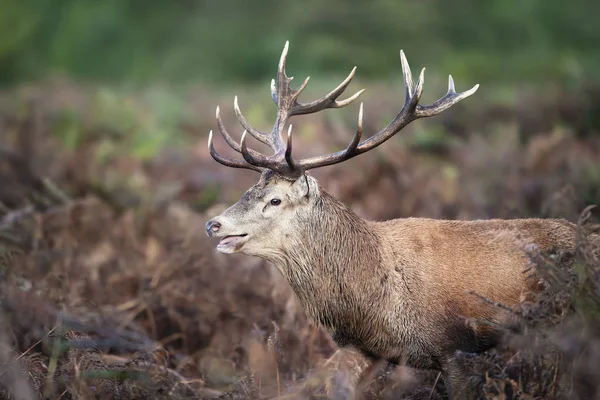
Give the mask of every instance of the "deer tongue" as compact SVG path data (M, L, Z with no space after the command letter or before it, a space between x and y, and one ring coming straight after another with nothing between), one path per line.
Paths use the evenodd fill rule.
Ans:
M230 246L234 245L246 235L236 235L234 236L228 236L222 239L219 244L221 246Z

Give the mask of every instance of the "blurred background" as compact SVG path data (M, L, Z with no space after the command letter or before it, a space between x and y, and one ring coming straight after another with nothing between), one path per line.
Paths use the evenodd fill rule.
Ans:
M405 99L399 53L403 48L415 76L426 66L423 104L445 95L449 73L460 92L480 83L477 93L435 118L417 121L378 148L346 163L313 171L324 187L366 218L379 219L414 216L458 219L475 218L558 217L576 221L584 207L600 202L600 2L544 0L502 1L453 0L292 1L106 0L0 0L0 270L3 304L14 329L2 339L10 351L21 353L34 390L64 390L76 398L86 390L56 381L50 386L47 359L56 361L58 376L71 376L80 352L63 359L39 343L53 328L60 340L80 344L73 327L94 339L108 371L159 343L170 353L164 365L193 382L180 390L223 392L242 387L261 398L299 380L316 391L324 381L302 381L337 350L322 332L308 325L288 286L269 264L241 256L219 257L203 232L204 221L235 201L258 179L257 173L223 167L211 159L206 146L209 130L216 130L215 109L218 104L229 132L239 139L242 130L232 109L235 94L248 121L259 130L271 130L276 111L268 89L286 40L290 41L287 70L297 86L310 74L311 80L301 99L307 101L326 94L357 65L358 69L346 97L365 87L365 137L384 127L400 110ZM296 157L305 157L343 149L355 132L359 103L347 107L293 119ZM217 134L214 144L223 155L236 155ZM260 390L249 379L258 375L264 380ZM407 384L415 394L422 383ZM38 357L47 367L36 370ZM104 390L126 390L116 384Z
M310 73L320 77L343 73L354 65L359 65L362 78L376 80L388 80L398 73L397 52L402 47L416 64L428 64L433 71L451 70L458 78L512 85L522 83L570 83L591 75L600 58L597 53L598 31L595 18L599 6L580 0L566 5L558 1L492 1L483 3L472 0L440 1L333 1L326 3L315 1L300 2L263 0L251 3L239 0L224 2L181 0L167 2L132 0L81 1L3 0L1 60L2 82L8 84L60 75L73 79L115 84L140 85L154 84L159 81L176 84L219 84L260 83L271 78L274 66L285 40L291 40L295 57L291 67L301 75Z

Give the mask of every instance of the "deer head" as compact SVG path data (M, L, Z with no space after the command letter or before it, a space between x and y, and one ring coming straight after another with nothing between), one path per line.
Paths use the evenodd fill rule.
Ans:
M272 131L268 134L255 130L246 120L240 110L236 96L234 102L235 113L244 130L239 143L230 136L225 127L217 106L216 117L219 131L229 146L242 155L243 160L230 159L221 155L215 150L211 131L209 135L208 145L211 156L218 162L229 167L250 169L262 173L259 182L247 191L240 200L221 214L206 223L207 235L222 238L216 249L224 254L238 252L274 260L283 251L292 246L302 245L303 240L310 240L310 228L306 222L320 223L314 217L327 218L321 213L315 213L322 204L323 192L315 179L306 174L308 170L342 162L375 148L393 136L411 122L417 119L437 115L477 91L478 85L465 92L456 92L453 80L450 75L447 94L431 105L420 105L419 101L423 90L425 68L422 69L416 84L414 84L408 63L402 49L400 55L406 93L405 103L402 109L388 125L367 139L361 141L363 130L363 104L360 105L357 130L346 149L331 154L296 160L292 155L292 125L288 127L286 140L283 139L284 128L292 116L314 113L331 108L341 108L350 104L360 96L364 89L344 100L337 100L350 83L356 70L356 66L341 84L322 98L308 103L299 103L298 98L309 82L309 77L295 90L290 85L293 78L286 75L285 68L289 42L286 42L279 63L276 81L272 79L271 88L272 98L277 106L277 117ZM271 148L274 154L267 156L249 148L246 141L248 133L257 140Z

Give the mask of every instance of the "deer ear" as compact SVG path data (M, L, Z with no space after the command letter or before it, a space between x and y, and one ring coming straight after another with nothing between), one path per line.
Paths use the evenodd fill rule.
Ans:
M292 188L295 198L300 199L308 199L318 193L318 186L313 178L305 174L303 174L293 183Z

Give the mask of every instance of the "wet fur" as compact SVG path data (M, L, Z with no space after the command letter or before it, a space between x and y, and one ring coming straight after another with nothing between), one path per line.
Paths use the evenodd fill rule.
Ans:
M510 321L505 310L490 305L467 293L469 289L495 302L511 305L519 303L521 294L529 291L536 292L542 288L536 277L524 271L530 266L523 246L535 244L540 251L563 252L568 263L575 248L576 226L564 220L536 219L456 221L416 218L398 219L382 222L364 220L343 204L323 190L313 178L309 178L316 189L311 195L311 206L294 214L293 223L278 249L261 256L273 262L292 286L309 319L329 330L339 346L354 346L374 360L382 359L416 368L440 370L454 398L467 398L465 372L453 357L455 351L481 352L497 344L498 333L492 326L479 321L485 320L500 324ZM246 211L244 203L256 201L273 185L286 178L268 172L239 202L235 210L241 217Z

